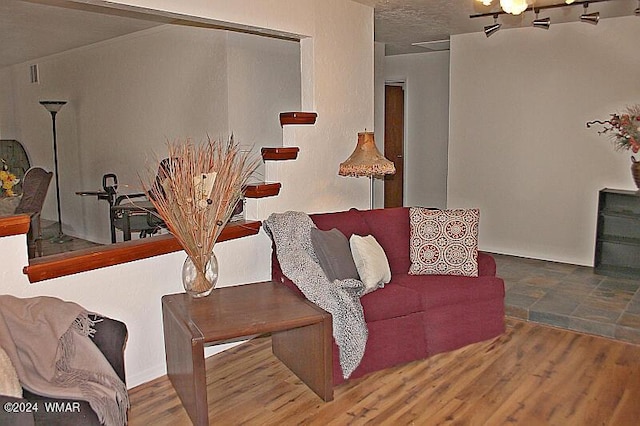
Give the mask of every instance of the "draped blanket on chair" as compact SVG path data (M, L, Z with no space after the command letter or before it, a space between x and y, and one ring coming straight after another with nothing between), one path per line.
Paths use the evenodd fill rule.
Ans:
M96 413L100 422L108 426L125 424L127 410L129 403L126 388L102 353L89 337L95 330L86 310L77 304L51 297L19 298L3 294L0 298L0 343L13 363L22 386L32 392L52 398L74 399L87 401Z
M333 335L339 349L340 363L344 378L348 378L360 363L364 354L368 334L362 306L359 299L364 289L362 282L354 279L338 280L330 282L321 268L311 242L310 231L315 225L308 215L303 212L291 212L273 214L263 223L265 229L275 243L277 259L285 276L292 280L305 296L309 300L333 315Z

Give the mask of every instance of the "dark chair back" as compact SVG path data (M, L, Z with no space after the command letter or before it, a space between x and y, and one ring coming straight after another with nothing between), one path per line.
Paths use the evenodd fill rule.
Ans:
M34 255L42 256L43 252L42 247L42 233L40 217L41 212L53 173L45 170L39 167L32 167L25 174L22 183L22 197L14 212L16 214L28 214L30 217L30 228L27 236L28 250L28 254L31 259Z
M26 214L33 215L41 212L48 189L53 173L45 171L45 170L39 167L32 167L25 174L22 184L23 195L18 205L15 210L15 214Z

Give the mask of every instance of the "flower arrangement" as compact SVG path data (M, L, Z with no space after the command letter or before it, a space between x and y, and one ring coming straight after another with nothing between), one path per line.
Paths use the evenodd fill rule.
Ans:
M142 185L159 215L186 252L196 271L195 281L188 292L193 295L208 294L215 284L206 279L207 265L212 258L214 244L232 215L236 205L243 194L248 179L258 165L258 161L249 152L241 151L232 136L227 143L209 139L206 143L196 145L189 139L167 143L168 149L168 158L160 161L157 170L148 168L146 177L141 177Z
M0 170L0 197L11 197L16 195L13 190L14 186L18 184L19 180L16 175L10 172L9 168L4 159L0 159L2 163L2 167Z
M587 129L595 124L599 124L604 128L597 133L608 135L614 144L616 150L630 150L634 153L640 152L640 105L628 106L625 112L621 114L616 113L611 115L611 119L602 121L598 120L591 121L586 123Z

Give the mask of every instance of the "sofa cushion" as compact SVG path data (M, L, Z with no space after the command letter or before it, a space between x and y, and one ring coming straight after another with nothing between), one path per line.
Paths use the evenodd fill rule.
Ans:
M352 279L360 279L350 249L349 242L343 233L335 228L328 231L323 231L313 227L310 231L310 236L312 244L320 265L331 283L335 280Z
M363 283L365 288L365 294L369 292L373 291L387 283L391 280L391 273L386 255L383 249L372 235L364 236L365 237L353 234L350 239L350 243L351 251L360 279Z
M403 316L423 310L421 296L418 292L410 288L396 285L394 283L395 278L382 289L364 295L360 299L364 312L365 319L366 323Z
M435 210L411 207L409 212L410 224L410 255L411 265L408 273L415 275L445 275L478 276L477 250L478 236L479 210L475 209Z
M312 220L318 229L325 230L336 228L342 232L348 239L354 234L363 236L371 234L369 227L362 216L360 211L356 209L349 209L351 210L341 212L310 215Z
M373 235L383 248L388 258L390 267L392 274L397 273L406 273L410 265L409 245L408 243L410 235L409 216L409 208L401 207L364 211L361 213L370 229L370 234Z
M429 311L429 308L457 304L465 304L481 300L500 299L504 299L504 287L503 280L496 277L486 276L482 276L472 279L468 277L458 276L439 276L435 275L415 276L407 274L395 274L393 280L393 284L405 287L413 290L419 293L421 298L422 304L425 311Z

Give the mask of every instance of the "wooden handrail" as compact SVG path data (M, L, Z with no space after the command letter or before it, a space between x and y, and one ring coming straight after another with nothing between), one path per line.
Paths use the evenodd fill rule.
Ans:
M182 250L181 246L171 233L159 236L129 241L116 244L93 247L76 251L32 259L29 265L23 268L23 273L27 275L31 283L115 265L160 255ZM216 242L220 242L257 234L261 226L261 221L238 221L227 224Z
M30 224L30 217L27 215L14 215L12 216L0 217L0 237L24 234L28 232Z

